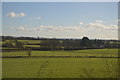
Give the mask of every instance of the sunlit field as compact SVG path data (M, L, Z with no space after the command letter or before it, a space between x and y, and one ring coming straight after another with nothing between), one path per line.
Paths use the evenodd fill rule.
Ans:
M116 78L117 76L117 60L119 59L115 58L41 58L27 57L25 58L3 58L3 78ZM32 51L32 55L30 56L112 56L116 57L118 53L118 50L116 49L94 49L92 50L82 50L64 51ZM9 56L7 57L14 56L27 56L26 51L21 51L17 52L3 52L3 56Z
M117 57L118 55L118 49L89 49L87 50L77 50L63 51L33 51L31 52L31 56L89 56L104 57ZM5 57L14 56L27 56L27 51L16 51L14 52L3 52L2 55L3 57L7 56Z

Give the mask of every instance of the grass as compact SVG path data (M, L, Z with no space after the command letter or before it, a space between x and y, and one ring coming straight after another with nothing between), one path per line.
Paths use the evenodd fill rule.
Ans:
M117 59L115 58L109 59L111 58L3 58L3 74L2 72L3 78L116 78L117 76Z
M30 44L35 44L40 43L40 40L16 40L18 41L26 43L26 42ZM7 41L2 41L2 43L13 41L15 40L5 40Z
M1 49L18 49L20 48L15 48L5 47L1 47Z
M3 65L2 63L3 74L2 72L3 78L116 78L117 76L117 71L118 71L117 67L118 62L117 64L118 59L116 58L31 58L27 57L29 58L4 58L2 59ZM91 56L95 55L96 56L117 56L118 52L118 50L116 49L94 49L92 50L82 50L64 51L32 51L32 56L62 56L60 55L65 56L67 55L72 56ZM3 52L3 56L27 56L26 51L19 51L17 52Z
M40 43L40 40L17 40L21 42L26 42L30 44L36 44Z
M32 48L34 47L37 48L35 47L39 48L40 46L41 45L36 45L34 44L39 44L40 42L40 40L16 40L24 43L28 43L24 45L27 47L31 47ZM8 40L0 42L0 45L4 44L4 43L12 41L14 45L15 43L13 41L14 40ZM33 44L31 45L26 45L28 44ZM7 49L7 48L6 47L6 49Z
M89 50L80 50L66 51L32 51L32 56L93 56L102 57L100 56L107 57L117 57L118 55L118 49L93 49ZM26 52L27 54L27 51L18 51L16 52L3 52L2 55L5 56L27 56Z
M31 48L35 47L40 48L40 45L26 45L26 47L33 47Z

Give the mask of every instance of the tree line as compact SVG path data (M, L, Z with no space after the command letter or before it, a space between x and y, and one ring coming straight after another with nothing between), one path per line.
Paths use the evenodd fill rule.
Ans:
M118 45L119 41L112 40L114 41L108 40L101 40L97 39L91 40L87 37L83 37L82 39L58 39L54 38L50 39L47 39L43 38L45 39L40 39L40 43L36 44L40 46L41 47L36 48L32 48L30 49L44 50L48 50L52 51L59 50L75 50L86 49L101 48L118 48L119 44ZM26 47L27 43L28 42L21 42L16 39L9 39L11 40L7 42L2 45L4 47L11 47L24 49L28 49L31 47ZM5 40L7 39L2 39Z

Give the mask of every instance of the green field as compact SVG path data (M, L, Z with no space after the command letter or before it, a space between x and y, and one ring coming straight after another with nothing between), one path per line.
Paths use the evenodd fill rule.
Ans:
M30 44L36 44L40 43L40 40L17 40L21 42L26 42Z
M116 58L32 58L26 57L28 58L4 58L2 59L3 63L3 74L2 72L3 78L116 78L117 76L118 67L117 64L118 59ZM65 51L32 51L32 55L30 56L44 56L42 55L49 56L67 56L65 55L74 56L81 56L79 55L86 56L117 56L118 52L118 50L116 49L94 49L92 50L83 50ZM3 56L27 56L26 53L26 51L21 51L17 52L3 52Z
M40 40L17 40L18 41L26 43L26 42L30 44L37 44L37 43L40 43ZM13 41L11 40L2 41L2 43ZM13 40L14 41L14 40Z
M21 42L25 44L25 47L37 48L41 48L40 47L39 43L42 41L39 40L17 40L17 41ZM14 41L16 40L7 40L5 41L0 42L0 45L2 45L9 42L13 42L11 43L15 45L15 43ZM2 47L4 49L11 49L11 47ZM14 49L16 47L12 47ZM28 46L28 44L29 44L29 45ZM37 45L36 46L36 44L37 44Z
M118 55L118 49L91 49L89 50L78 50L64 51L33 51L31 52L31 56L92 56L107 57L117 57ZM27 56L27 51L19 51L15 52L4 52L3 51L2 56Z

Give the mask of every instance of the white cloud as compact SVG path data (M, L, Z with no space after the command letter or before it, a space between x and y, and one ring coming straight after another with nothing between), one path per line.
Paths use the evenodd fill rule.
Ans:
M17 16L16 13L12 12L10 13L8 13L7 16L10 17L16 17Z
M82 23L84 22L80 22L80 25L84 24Z
M104 21L100 20L96 20L96 23L102 23Z
M116 39L118 36L118 26L116 25L106 25L102 23L93 22L91 23L85 23L81 25L75 26L50 26L42 25L35 27L21 26L14 28L16 31L22 34L22 33L30 35L31 34L35 36L39 36L52 37L60 37L69 38L67 37L72 38L79 38L85 36L87 36L91 38L99 38L106 39L104 38L114 39L112 38Z
M18 13L12 12L10 13L8 13L7 16L10 17L14 18L17 17L21 17L26 16L25 13L22 12L17 14Z
M16 30L19 31L25 31L25 27L21 26L19 27L17 27Z
M17 15L17 16L22 17L23 16L27 16L22 12L18 14Z
M31 17L28 19L35 20L41 20L41 17L39 16L37 17Z
M75 31L84 30L82 31L96 30L117 30L118 28L118 26L114 25L106 25L99 23L89 23L85 24L81 26L82 25L78 26L49 26L41 25L37 27L32 28L34 27L23 27L25 26L16 27L16 30L21 31L26 31L24 30L29 31L33 31L31 30L36 31L41 31L39 30L47 31L51 31L49 30L54 31L58 31L62 30L67 31L71 31L71 30Z
M49 26L41 25L37 27L32 28L34 27L27 27L21 26L14 28L18 31L42 31L40 30L45 31L61 31L59 30L63 31L61 30L68 31L73 30L77 30L81 27L75 26L77 27L71 27L57 26Z
M111 30L117 30L118 28L118 26L114 25L105 25L101 23L90 23L86 24L88 27L92 27L100 29Z
M40 18L42 17L36 17L33 19L38 20L42 19Z

